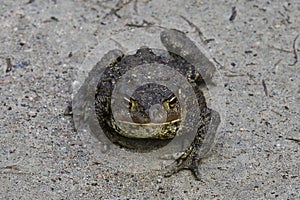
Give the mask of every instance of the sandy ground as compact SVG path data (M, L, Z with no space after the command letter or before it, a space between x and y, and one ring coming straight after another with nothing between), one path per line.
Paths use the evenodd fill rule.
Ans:
M299 129L300 99L299 83L300 65L300 37L295 41L296 36L300 34L300 4L299 0L279 1L233 1L158 1L150 0L132 1L122 6L118 1L56 0L23 0L19 1L1 0L0 5L0 148L0 199L300 199L300 178L299 169L300 163L299 142L290 139L300 139ZM223 90L226 94L218 97L224 103L222 123L219 128L215 146L210 157L204 160L200 168L203 177L203 181L196 181L189 171L182 171L169 178L163 178L157 171L141 174L119 171L95 154L97 146L89 146L91 138L84 133L75 132L72 118L63 115L72 95L72 85L86 57L99 43L112 34L142 28L129 26L128 24L146 25L149 23L163 27L180 29L201 42L197 30L201 30L205 39L215 39L206 45L207 51L220 63L216 65L224 83ZM7 69L7 58L11 59L12 69ZM237 15L232 17L232 7L236 7ZM184 18L193 23L197 28L189 24ZM114 8L119 8L114 15Z

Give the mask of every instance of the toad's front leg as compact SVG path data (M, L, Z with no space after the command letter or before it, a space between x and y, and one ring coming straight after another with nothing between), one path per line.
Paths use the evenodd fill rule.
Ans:
M191 170L195 176L197 180L201 180L201 175L199 170L199 166L201 159L207 156L212 146L218 126L220 122L220 114L213 110L209 109L206 115L204 117L205 126L198 128L198 132L194 140L190 146L179 158L175 159L173 163L166 167L166 171L164 174L164 176L168 177L176 173L181 170L186 169Z
M178 158L171 164L166 167L164 174L165 177L168 177L184 169L187 169L192 171L195 176L198 180L201 180L201 175L199 169L199 162L200 160L196 149L193 145L187 149L183 154L183 155Z

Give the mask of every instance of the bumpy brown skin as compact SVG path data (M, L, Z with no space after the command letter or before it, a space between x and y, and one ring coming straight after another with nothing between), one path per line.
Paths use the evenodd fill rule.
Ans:
M205 80L210 78L215 70L213 64L209 62L207 58L203 61L203 55L197 58L197 55L187 55L186 52L195 53L202 53L182 32L175 30L164 30L161 35L161 41L170 53L171 57L167 58L156 55L148 48L139 49L134 55L130 55L117 57L115 61L110 64L106 69L98 84L95 99L95 109L97 117L101 127L108 138L113 142L125 148L140 152L153 150L161 147L169 143L171 139L150 139L132 138L124 137L124 134L120 134L122 130L117 126L110 107L112 91L114 87L114 83L116 83L120 77L133 67L146 63L161 64L171 67L185 77L192 87L196 96L199 105L201 125L198 127L197 134L192 143L176 161L165 169L165 176L169 176L183 169L189 169L193 172L197 179L201 178L200 173L198 169L199 161L210 150L210 146L213 141L216 130L220 122L220 118L218 113L207 107L203 93L201 89L205 84ZM193 66L202 62L209 73L202 75L203 71L199 73ZM189 49L183 50L180 48L187 48ZM186 59L190 59L188 63ZM205 146L203 143L205 140Z
M108 66L106 68L97 86L95 98L95 111L100 125L103 131L110 141L116 144L126 148L133 151L142 152L147 152L159 148L167 144L172 140L149 139L126 137L126 133L123 133L123 130L119 128L115 121L111 108L111 102L112 92L115 84L126 72L132 68L140 65L146 63L150 63L158 61L156 57L149 49L139 49L135 55L128 55L124 57L122 56L116 57L115 61Z

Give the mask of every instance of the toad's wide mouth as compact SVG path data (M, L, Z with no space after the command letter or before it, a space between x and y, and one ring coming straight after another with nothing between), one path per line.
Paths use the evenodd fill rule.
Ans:
M147 139L147 138L154 139L160 139L164 140L168 139L172 139L176 136L181 124L181 119L177 119L169 122L159 123L138 123L126 121L118 121L114 124L118 126L119 127L114 130L119 130L118 133L119 134L123 136L128 138Z
M146 123L139 123L131 121L122 120L118 120L118 123L131 125L136 126L160 126L171 125L176 123L180 123L181 122L181 118L178 119L177 119L167 122L162 122L152 123L154 122Z

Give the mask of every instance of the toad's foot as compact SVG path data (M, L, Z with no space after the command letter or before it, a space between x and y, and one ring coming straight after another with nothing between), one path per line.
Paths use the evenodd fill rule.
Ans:
M185 152L182 156L175 160L176 161L166 167L164 174L165 177L169 177L174 174L184 169L186 169L191 170L196 178L196 179L201 180L201 175L198 167L199 167L200 158L191 150L190 152Z

